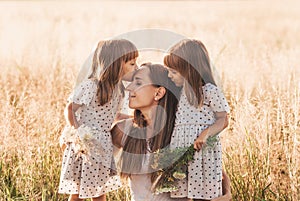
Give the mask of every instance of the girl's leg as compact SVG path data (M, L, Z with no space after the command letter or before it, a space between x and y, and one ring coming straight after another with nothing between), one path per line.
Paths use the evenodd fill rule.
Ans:
M223 196L224 196L228 197L226 198L230 200L232 198L230 186L230 179L224 170L222 170L222 184Z
M232 199L232 197L230 187L230 180L228 176L224 170L222 170L222 174L223 176L222 181L222 185L223 195L217 198L215 198L212 200L210 201L231 201ZM202 201L201 198L200 200Z
M71 196L70 194L68 201L81 201L84 199L80 199L78 194L72 194Z
M101 195L101 196L94 198L92 198L92 201L106 201L106 195Z

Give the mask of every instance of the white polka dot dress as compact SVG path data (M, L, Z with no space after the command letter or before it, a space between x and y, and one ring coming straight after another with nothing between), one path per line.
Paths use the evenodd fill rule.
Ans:
M224 111L229 112L229 106L223 94L219 88L212 84L209 83L203 86L204 104L200 109L190 105L184 92L182 94L179 101L178 110L176 114L176 118L174 130L172 135L171 144L170 143L171 148L182 147L186 147L192 145L201 132L215 122L214 112L222 112ZM187 179L180 181L178 185L179 190L171 193L171 197L185 197L197 199L206 199L210 200L222 195L222 150L219 133L217 135L217 142L215 142L213 147L206 147L200 151L195 153L193 162L191 162L188 168L188 174Z
M61 174L59 188L59 193L68 194L79 194L79 198L86 198L97 197L110 191L118 189L121 185L118 176L110 176L111 171L113 148L110 132L110 128L113 121L121 100L121 96L114 98L109 102L102 106L98 103L97 88L97 80L86 80L81 83L74 91L69 100L77 104L82 105L75 114L79 125L84 124L92 128L97 129L98 133L97 139L104 150L99 156L99 153L92 155L92 159L88 161L84 160L83 157L77 155L74 151L74 143L67 143L67 148L65 149L63 157Z

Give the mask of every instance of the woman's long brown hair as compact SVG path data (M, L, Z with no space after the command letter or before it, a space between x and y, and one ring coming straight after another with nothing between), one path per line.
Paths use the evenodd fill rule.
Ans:
M168 78L168 72L166 68L162 65L158 64L148 64L144 65L150 70L150 78L152 82L155 87L164 87L166 90L164 97L160 99L158 105L164 110L157 110L154 121L154 132L158 132L149 140L150 150L147 149L146 134L146 130L147 122L144 117L140 110L135 109L134 113L133 126L130 128L129 133L125 141L121 158L120 163L122 173L121 174L122 178L126 178L132 173L138 173L141 169L143 164L143 160L145 155L148 151L153 152L159 149L161 149L169 145L171 138L175 121L176 112L177 108L179 93L180 89Z
M212 73L209 55L204 45L201 41L192 39L184 39L169 49L169 54L164 57L164 64L168 67L177 71L183 76L185 80L183 89L187 97L190 104L196 107L200 107L203 103L203 93L202 88L206 83L210 83L216 85Z
M123 89L120 81L123 73L121 67L123 62L127 62L138 57L138 51L134 44L127 40L123 39L117 39L113 40L100 41L98 44L93 57L92 72L89 78L98 78L98 89L97 94L99 98L99 102L101 106L105 104L110 101L113 95L114 90L118 87L123 94ZM100 77L98 77L97 73L100 67Z

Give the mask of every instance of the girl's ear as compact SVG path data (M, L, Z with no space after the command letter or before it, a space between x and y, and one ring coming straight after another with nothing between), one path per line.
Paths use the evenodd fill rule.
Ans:
M158 88L157 88L154 99L157 101L164 97L164 96L166 93L166 88L164 87L160 87Z

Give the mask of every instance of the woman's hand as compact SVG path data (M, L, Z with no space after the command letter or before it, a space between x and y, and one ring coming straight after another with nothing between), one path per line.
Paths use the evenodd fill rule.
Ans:
M198 151L200 151L203 147L204 145L205 147L208 136L207 133L208 135L208 129L210 128L205 129L199 136L198 136L194 142L194 149Z

